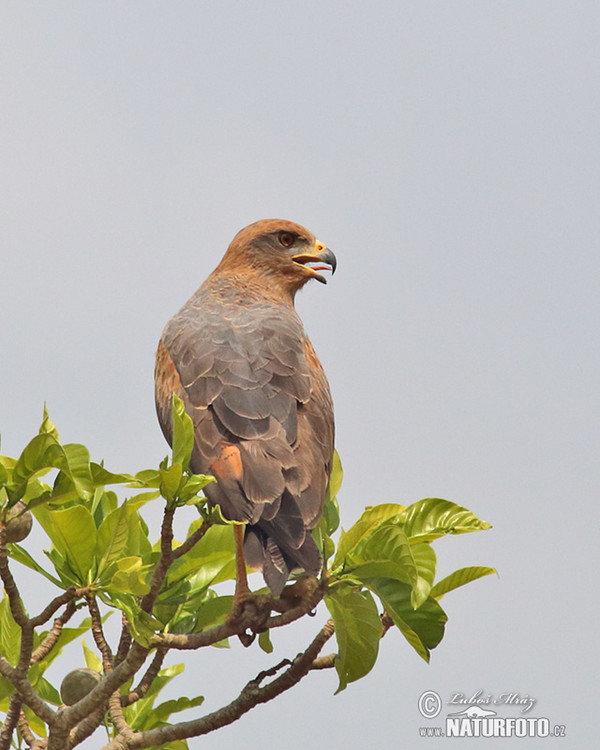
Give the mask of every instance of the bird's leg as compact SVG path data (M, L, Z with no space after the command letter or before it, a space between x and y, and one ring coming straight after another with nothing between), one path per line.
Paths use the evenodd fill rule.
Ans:
M245 559L243 550L244 532L244 526L240 524L234 524L234 533L236 564L236 584L234 596L234 607L250 595L250 590L248 584Z
M256 633L264 631L264 624L271 612L272 599L268 596L251 593L248 584L245 559L243 551L244 531L244 526L240 524L234 524L234 534L236 561L236 583L232 608L226 619L230 623L239 624L243 622L247 629L237 635L244 646L249 646L254 641Z

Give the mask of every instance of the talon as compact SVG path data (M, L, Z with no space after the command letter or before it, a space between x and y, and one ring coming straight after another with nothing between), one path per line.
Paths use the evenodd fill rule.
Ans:
M233 625L243 625L251 630L255 634L265 629L265 624L272 611L272 600L267 596L260 594L256 594L249 592L236 593L231 611L225 621Z
M244 647L249 647L254 642L256 635L255 633L246 632L238 634L238 638Z

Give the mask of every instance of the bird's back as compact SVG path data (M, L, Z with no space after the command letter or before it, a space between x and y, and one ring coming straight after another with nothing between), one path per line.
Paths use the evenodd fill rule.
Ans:
M332 401L325 374L292 304L287 304L260 284L256 288L237 279L212 276L167 324L158 347L156 369L156 403L160 423L167 440L171 441L171 398L173 391L182 398L195 427L195 444L190 467L196 473L212 473L218 481L205 487L210 500L220 505L227 518L247 522L245 552L249 565L262 568L268 585L278 594L293 568L300 567L311 573L318 573L321 558L310 532L321 515L332 462L334 434Z

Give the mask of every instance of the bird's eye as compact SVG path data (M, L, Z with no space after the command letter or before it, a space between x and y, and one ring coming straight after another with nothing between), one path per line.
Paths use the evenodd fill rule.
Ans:
M294 233L286 231L279 232L279 241L284 247L289 248L293 245L297 237Z

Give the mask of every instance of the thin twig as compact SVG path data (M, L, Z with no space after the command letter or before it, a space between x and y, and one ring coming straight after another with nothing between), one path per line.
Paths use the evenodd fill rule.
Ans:
M332 668L335 664L335 660L337 657L337 653L332 653L327 655L316 658L310 666L310 670L320 670Z
M42 612L35 617L31 618L30 622L35 627L42 625L54 615L57 610L64 604L70 603L74 599L84 596L89 592L90 587L78 588L80 589L71 588L64 592L63 594L56 597L46 606Z
M18 728L23 738L31 750L44 750L47 744L45 740L41 740L37 739L31 730L24 713L21 710L18 722Z
M132 639L127 618L123 611L121 615L122 623L122 628L119 642L114 660L114 664L117 665L124 660L128 652L132 642Z
M172 558L177 559L184 555L194 547L206 533L212 524L208 521L205 520L198 529L194 532L178 547L172 551Z
M31 663L38 663L49 654L56 644L62 632L64 626L76 611L76 605L73 599L67 605L64 612L60 616L56 618L50 630L40 645L33 652L31 658Z
M113 672L113 659L111 650L105 638L103 630L101 617L97 602L95 598L89 595L86 598L92 621L92 633L96 644L102 655L103 666L105 675L108 675ZM111 719L119 734L127 737L133 733L124 716L118 691L114 691L108 699L109 709Z
M127 694L121 696L121 706L128 706L136 702L145 696L161 668L167 652L167 648L158 648L154 657L146 672L141 679L138 685Z
M22 603L18 588L9 567L6 547L5 536L6 531L4 525L0 530L0 573L9 602L11 613L16 623L21 627L25 626L29 620Z
M161 555L158 562L153 571L150 583L150 590L142 599L140 603L140 609L145 612L151 613L156 599L159 593L173 558L172 541L173 543L173 520L175 508L165 507L161 529Z

